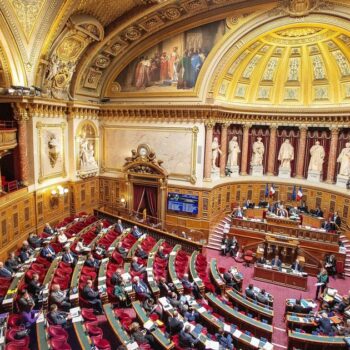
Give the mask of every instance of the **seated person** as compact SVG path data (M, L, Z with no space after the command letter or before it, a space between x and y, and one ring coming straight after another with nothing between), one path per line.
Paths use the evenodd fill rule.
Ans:
M326 220L322 223L321 228L322 228L327 232L328 232L332 230L332 226L330 222Z
M319 330L325 335L330 336L334 335L335 332L332 326L331 321L328 317L327 313L323 311L320 318L316 318L316 322L318 323Z
M153 336L147 332L144 333L141 329L140 324L137 322L133 322L130 326L130 333L132 337L139 345L144 344L149 344L153 350L154 348L155 350L155 341Z
M99 222L96 227L94 233L96 235L100 234L104 227L103 222Z
M256 297L257 301L263 304L268 305L270 300L269 301L269 297L265 290L266 289L260 289L262 290L258 293L257 293Z
M35 310L33 305L31 305L28 310L23 310L21 313L22 323L26 329L30 331L31 332L33 332L38 318L42 311L36 310Z
M264 256L262 255L256 260L256 264L260 264L262 265L266 264L266 260Z
M336 231L340 229L341 225L341 218L339 216L337 211L335 211L333 215L330 216L330 220L329 220L331 224L332 230Z
M127 298L127 294L124 287L125 287L125 285L123 281L119 281L115 284L114 288L114 292L113 290L114 297L115 295L119 301L123 303L126 302Z
M228 287L234 287L238 292L240 288L239 286L239 282L241 281L237 281L237 280L235 277L234 270L233 272L233 267L230 267L228 271L223 273L223 278L225 282Z
M78 237L77 243L75 247L75 251L78 253L83 253L88 252L92 251L90 250L92 249L84 245L83 239L80 237L79 239Z
M175 291L175 288L173 284L171 283L167 283L165 278L160 276L158 284L158 288L160 289L160 294L162 297L165 296L169 295L171 292Z
M342 322L342 324L338 325L337 328L337 332L339 336L346 336L346 337L350 336L350 319L346 319L348 320Z
M288 211L283 207L285 206L281 205L280 206L277 210L276 214L280 217L283 217L288 218Z
M43 242L43 238L42 240L37 234L33 233L31 233L28 238L28 241L30 245L34 248L37 248L41 246Z
M119 218L117 222L114 226L114 230L119 234L122 234L124 230L124 228L120 219Z
M170 304L173 308L178 309L182 312L184 312L184 304L182 300L178 298L178 295L174 292L172 292L167 298Z
M223 256L227 256L226 255L229 251L229 245L230 241L226 234L224 234L221 244L221 253Z
M122 273L122 271L119 267L113 274L111 278L111 284L115 285L117 284L121 284L119 283L123 282Z
M277 268L281 268L282 264L282 262L279 257L278 255L274 255L276 256L272 259L271 264L271 266Z
M18 305L21 311L29 311L34 307L35 303L34 299L32 297L28 292L27 289L23 289L20 293L20 297L18 301Z
M7 269L13 273L14 273L19 271L21 266L19 257L16 256L14 252L10 252L9 255L8 259L6 260L5 265L6 269ZM1 277L1 273L0 275Z
M77 255L71 251L69 247L65 247L64 250L64 254L62 256L62 260L63 262L72 266L75 266L77 262Z
M254 300L257 300L257 298L254 288L253 284L249 284L245 291L246 296Z
M23 243L20 252L19 256L20 258L21 263L23 263L30 259L34 253L34 251L30 246L28 242L29 241L23 241Z
M243 207L248 208L254 208L254 203L253 203L248 199L244 202L243 203Z
M293 312L303 314L307 314L313 309L310 307L304 307L301 305L301 301L300 299L296 299L295 305L293 307Z
M101 314L103 313L102 304L101 300L99 298L99 292L92 289L93 283L91 279L87 280L85 287L83 288L82 295L89 303L93 305L94 309L96 306L97 311Z
M99 261L98 260L94 258L93 254L90 252L89 254L88 252L87 259L85 261L84 265L90 267L97 269L98 269L99 265Z
M339 312L342 313L350 309L350 299L349 294L347 295L343 295L341 301L337 302L337 299L335 299L336 305L335 303L334 309Z
M178 311L174 309L173 314L173 315L168 318L167 327L167 332L171 335L178 334L183 328L183 323L179 317Z
M53 284L52 287L51 295L50 296L51 302L65 309L70 309L72 305L69 299L69 296L67 291L62 291L59 284Z
M51 245L50 245L48 241L44 241L43 243L43 247L40 253L40 254L44 259L45 257L48 261L52 261L56 258L56 254L55 251Z
M155 302L153 298L148 298L144 300L143 304L143 308L146 312L147 316L150 317L150 315L155 313L156 314L161 318L162 318L162 308L157 304L155 304Z
M184 287L185 288L192 291L196 299L201 299L202 297L200 293L200 291L198 287L194 282L191 282L190 283L188 274L184 274L182 279L181 281Z
M48 318L51 322L52 324L56 325L60 325L64 327L67 326L67 321L71 319L72 318L70 314L62 311L59 311L57 306L56 304L52 304L50 307L50 311L48 314Z
M266 208L268 206L268 202L262 197L263 198L260 198L258 205L259 207Z
M133 280L133 289L135 290L136 294L147 299L152 297L151 293L148 287L145 282L144 282L137 276L135 276Z
M318 217L323 217L323 212L318 205L317 208L314 210L310 210L310 213L315 216Z
M39 275L36 273L35 272L32 276L32 278L29 282L27 286L27 288L28 292L32 295L34 300L37 302L40 294L44 287L39 281Z
M127 257L128 253L129 250L127 248L123 247L123 243L122 242L118 242L117 247L117 252L125 259Z
M332 253L331 255L327 255L325 260L325 264L324 266L328 273L328 274L332 276L336 274L336 259L334 255Z
M143 237L143 233L139 230L137 226L135 225L132 230L132 235L137 239L139 239L142 235Z
M233 340L231 334L224 332L224 330L221 326L218 330L218 333L215 334L216 338L220 345L221 346L225 349L233 350L234 349L233 344Z
M13 272L9 270L6 266L4 266L3 262L0 262L0 277L2 277L11 279L13 275Z
M167 256L169 255L164 253L164 248L163 246L159 246L157 253L157 257L161 258L159 259L167 260L169 256Z
M298 208L301 212L307 213L309 212L308 209L308 205L307 207L305 200L304 202L303 200Z
M238 206L238 208L233 212L233 216L236 218L241 218L242 220L243 216L243 212L240 206Z
M133 257L132 260L131 267L135 272L144 273L146 272L146 267L142 264L138 263L138 259L137 257Z
M197 322L199 318L199 313L191 308L190 309L188 305L184 305L183 317L189 322L193 322L193 321Z
M43 231L44 232L47 234L51 235L55 234L56 230L55 229L51 227L49 223L46 223L44 228Z
M296 272L303 272L303 268L301 264L300 264L298 259L296 259L294 263L292 265L292 270Z
M300 217L299 216L299 212L297 208L298 207L290 207L289 210L289 217L296 218Z
M181 347L188 348L193 348L197 345L199 341L198 336L197 338L193 336L190 332L191 328L190 329L190 325L186 325L183 330L180 331L179 336L179 344Z
M148 253L143 249L141 245L138 245L138 247L135 253L136 256L142 259L147 259L148 257Z
M68 239L66 235L65 234L63 229L60 229L58 234L57 237L58 242L63 245L66 243L67 243Z

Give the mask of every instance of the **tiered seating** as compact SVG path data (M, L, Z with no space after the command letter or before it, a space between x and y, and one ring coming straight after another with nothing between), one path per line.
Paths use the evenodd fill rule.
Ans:
M212 280L214 284L221 293L223 293L225 290L226 285L221 273L220 273L219 269L217 265L217 260L215 259L211 259L210 264L210 275Z
M204 290L210 292L215 292L215 288L213 284L211 282L208 273L208 263L206 257L202 254L197 251L194 251L191 256L190 269L190 270L193 280L198 286L201 292L204 292Z
M178 293L182 294L183 292L183 286L179 278L182 278L184 274L187 270L188 264L188 258L187 254L183 251L181 251L181 245L176 245L171 252L169 256L168 268L171 281L174 285Z

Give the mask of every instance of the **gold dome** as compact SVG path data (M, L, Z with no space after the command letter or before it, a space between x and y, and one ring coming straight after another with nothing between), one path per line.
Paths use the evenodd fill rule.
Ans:
M283 106L319 105L350 104L350 66L349 62L350 54L350 34L336 27L332 27L317 23L319 24L305 24L284 26L264 34L245 45L229 62L222 71L214 96L217 101L223 101L231 103L272 105Z

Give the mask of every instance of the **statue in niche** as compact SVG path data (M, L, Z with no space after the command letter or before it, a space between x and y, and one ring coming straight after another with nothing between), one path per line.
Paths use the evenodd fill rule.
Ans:
M233 136L230 142L229 141L228 150L229 153L228 156L226 168L231 168L235 166L238 166L238 156L241 151L239 145L237 141L237 136Z
M337 175L346 176L350 176L350 142L347 142L345 146L345 148L343 148L337 159L337 162L340 163L340 167L339 174Z
M81 138L80 145L79 157L80 161L80 169L83 170L97 168L98 166L94 156L94 147L86 138L86 137L85 133L83 133Z
M48 146L48 154L51 167L54 168L58 158L59 154L59 149L58 151L59 145L59 144L56 138L56 136L55 134L51 134L49 137Z
M212 147L212 170L214 170L218 169L218 168L216 164L219 154L221 155L222 153L220 149L220 146L218 142L218 138L216 137L213 138L211 149Z
M323 165L325 156L325 152L324 148L320 143L319 141L316 141L314 145L310 148L310 154L311 156L308 169L310 171L317 171L321 173L322 173Z
M251 166L262 166L264 153L265 152L265 148L261 137L257 137L257 142L256 140L253 144L253 153L251 162Z
M288 139L286 139L281 146L278 157L278 160L281 162L280 167L280 168L287 169L291 169L291 165L290 164L294 159L294 147L290 144L290 140Z

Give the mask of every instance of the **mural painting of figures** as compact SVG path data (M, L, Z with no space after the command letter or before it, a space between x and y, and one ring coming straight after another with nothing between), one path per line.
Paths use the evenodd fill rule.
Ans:
M218 21L187 31L165 40L157 45L148 50L138 57L123 70L116 79L121 88L120 93L127 92L143 93L152 92L171 92L185 90L193 90L197 81L199 74L208 55L218 40L224 35L226 30L225 21Z

